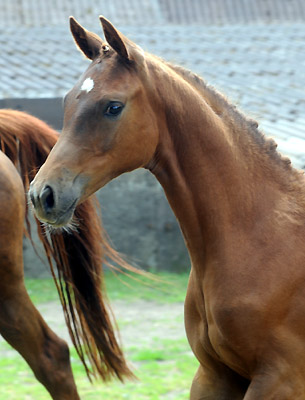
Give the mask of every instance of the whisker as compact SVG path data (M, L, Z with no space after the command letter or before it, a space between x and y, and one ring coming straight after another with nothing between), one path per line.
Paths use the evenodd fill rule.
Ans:
M64 233L71 234L75 232L78 232L79 224L79 223L78 219L74 216L73 216L70 222L67 224L63 226L54 226L50 224L43 222L42 223L44 230L45 235L49 234L53 234L52 235L56 234L60 234Z

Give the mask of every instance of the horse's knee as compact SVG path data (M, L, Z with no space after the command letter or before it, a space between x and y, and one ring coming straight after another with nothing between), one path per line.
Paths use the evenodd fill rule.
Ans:
M69 348L66 342L56 336L53 332L50 331L44 334L44 342L42 345L42 351L38 359L38 364L33 370L36 377L48 390L54 399L79 399L72 373L70 362L70 355Z
M55 335L53 332L49 331L50 332L44 332L44 336L42 345L41 352L38 362L38 367L35 372L36 378L44 383L51 381L55 382L59 384L66 378L67 372L70 373L70 354L68 346L66 342Z

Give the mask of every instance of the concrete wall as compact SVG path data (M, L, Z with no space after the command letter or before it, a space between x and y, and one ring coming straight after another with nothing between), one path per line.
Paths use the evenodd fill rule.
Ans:
M142 169L121 176L99 191L98 195L102 209L103 222L115 247L129 256L131 260L146 268L151 268L159 270L186 271L189 267L189 260L182 235L175 217L167 202L162 188L151 173Z
M165 197L163 190L155 178L147 171L142 169L124 175L114 180L98 192L98 197L100 201L102 212L103 223L114 247L125 255L129 262L136 264L146 269L176 271L189 271L189 259L179 227ZM51 124L55 129L60 129L62 125L62 112L61 99L10 99L0 101L0 108L12 108L27 111ZM49 276L49 271L43 255L43 250L35 237L35 242L37 246L37 255L33 250L28 240L24 240L24 250L25 272L27 276L36 277Z

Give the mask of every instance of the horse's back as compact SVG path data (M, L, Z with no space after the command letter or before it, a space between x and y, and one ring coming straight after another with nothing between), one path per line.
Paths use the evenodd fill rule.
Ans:
M1 183L0 190L1 200L4 200L8 199L12 200L15 198L19 203L20 199L23 204L24 202L24 188L19 174L16 168L9 158L0 150L0 185ZM1 205L3 206L2 201L1 201ZM9 204L6 205L9 206Z
M22 269L22 249L23 229L25 206L25 197L23 184L17 170L11 161L4 153L0 151L0 271L1 281L0 285L5 285L5 281L9 279L13 280L13 276L20 278L23 274Z

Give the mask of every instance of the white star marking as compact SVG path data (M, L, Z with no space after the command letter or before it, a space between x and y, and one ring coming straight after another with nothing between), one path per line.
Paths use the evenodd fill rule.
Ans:
M83 91L86 91L88 94L94 87L94 80L93 82L92 78L86 78L81 87L82 92Z

